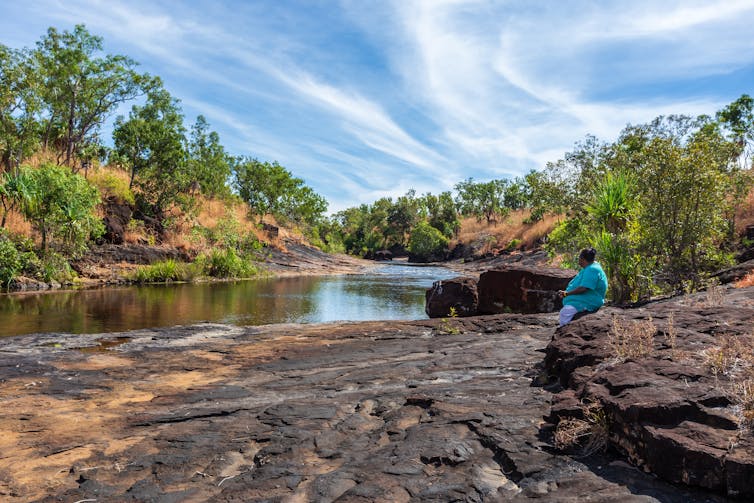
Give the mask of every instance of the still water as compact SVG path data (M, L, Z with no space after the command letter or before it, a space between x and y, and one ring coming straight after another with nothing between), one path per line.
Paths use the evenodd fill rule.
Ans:
M162 327L206 321L242 325L255 325L275 323L303 323L426 318L424 311L424 294L434 281L454 277L456 273L441 267L421 267L394 263L375 266L365 274L316 277L273 278L225 283L136 286L90 290L0 295L0 336L47 332L88 333L116 332L143 328Z

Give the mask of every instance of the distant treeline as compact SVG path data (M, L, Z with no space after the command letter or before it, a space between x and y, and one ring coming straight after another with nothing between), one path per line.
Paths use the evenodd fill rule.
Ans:
M546 248L553 254L565 254L566 264L575 265L573 258L581 248L594 246L609 276L612 299L617 302L633 301L663 291L687 291L701 286L709 273L731 263L736 242L735 225L736 208L751 189L752 154L754 146L754 99L745 94L713 116L690 117L679 115L659 117L647 124L628 125L614 142L607 144L590 135L562 158L515 180L464 181L455 185L455 193L429 194L419 197L412 191L394 201L388 198L339 212L332 220L331 236L337 234L346 252L364 254L378 249L406 246L414 254L437 257L458 228L458 216L476 216L479 220L500 221L510 210L530 208L530 221L541 219L546 213L564 215L563 220L547 238Z

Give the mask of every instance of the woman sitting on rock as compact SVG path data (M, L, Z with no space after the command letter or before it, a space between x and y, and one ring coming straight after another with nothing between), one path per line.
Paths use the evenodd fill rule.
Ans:
M580 251L578 263L582 269L568 284L566 290L559 290L559 295L563 300L563 306L559 314L560 327L570 322L578 312L596 312L603 304L608 284L606 276L599 263L595 262L596 251L592 248Z

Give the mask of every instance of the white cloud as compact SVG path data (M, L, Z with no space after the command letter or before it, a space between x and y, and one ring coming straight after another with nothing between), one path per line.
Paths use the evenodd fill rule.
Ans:
M663 113L710 114L748 90L726 77L754 66L754 37L749 36L754 0L698 1L602 1L396 0L343 0L339 3L250 3L233 0L184 2L105 0L65 0L13 5L13 19L0 20L0 29L15 41L20 25L43 36L45 24L65 29L83 21L92 33L104 36L107 50L140 59L144 70L163 77L169 90L184 103L187 114L204 114L232 152L279 161L327 196L336 208L403 194L411 187L419 192L448 190L461 179L516 175L558 159L589 132L611 141L626 124L645 122ZM726 89L716 88L715 82L727 82Z

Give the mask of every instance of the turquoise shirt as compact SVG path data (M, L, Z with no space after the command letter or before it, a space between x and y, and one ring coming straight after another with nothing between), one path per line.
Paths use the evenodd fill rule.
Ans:
M582 286L588 289L587 291L579 294L574 294L563 298L563 305L570 305L574 307L579 311L594 311L600 308L603 304L608 284L606 276L599 263L593 262L582 269L569 283L566 290L570 291L578 287Z

